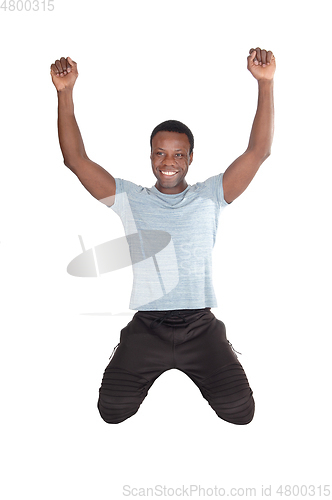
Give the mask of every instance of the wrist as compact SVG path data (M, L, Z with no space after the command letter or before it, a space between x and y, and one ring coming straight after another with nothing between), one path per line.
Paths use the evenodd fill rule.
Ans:
M273 79L260 78L262 79L257 79L259 85L264 86L264 85L266 86L271 85L269 86L273 85L274 79L272 78Z
M63 89L57 91L58 103L58 107L61 112L68 112L72 113L74 108L73 95L72 89Z
M61 95L71 95L73 92L73 88L71 87L72 88L67 87L63 87L65 88L57 89L57 92L58 96Z

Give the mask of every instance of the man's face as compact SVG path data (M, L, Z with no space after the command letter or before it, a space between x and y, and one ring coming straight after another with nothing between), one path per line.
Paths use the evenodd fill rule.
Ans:
M187 186L185 179L189 166L193 158L193 152L189 155L190 143L186 134L174 132L160 131L154 136L152 140L151 162L153 172L157 179L155 186L161 192L167 194L176 194L185 190Z

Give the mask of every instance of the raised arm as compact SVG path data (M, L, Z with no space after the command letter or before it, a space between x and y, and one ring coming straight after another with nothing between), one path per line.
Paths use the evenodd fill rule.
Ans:
M261 165L270 155L273 137L274 125L273 81L276 65L274 56L271 51L262 50L259 48L251 49L248 58L248 69L258 81L258 105L251 132L247 150L228 167L224 174L223 179L224 198L226 202L230 203L243 193L250 183Z
M77 65L69 56L66 60L63 56L60 60L56 60L51 66L51 72L52 80L57 90L58 98L58 131L60 146L63 156L65 165L75 174L84 186L94 197L108 206L111 206L114 202L115 188L115 180L108 172L99 165L90 160L86 153L80 131L74 115L73 88L78 76Z

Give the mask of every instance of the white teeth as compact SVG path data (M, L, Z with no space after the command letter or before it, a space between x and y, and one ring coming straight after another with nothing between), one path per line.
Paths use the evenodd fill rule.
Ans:
M160 171L165 175L171 176L176 174L178 172L174 172Z

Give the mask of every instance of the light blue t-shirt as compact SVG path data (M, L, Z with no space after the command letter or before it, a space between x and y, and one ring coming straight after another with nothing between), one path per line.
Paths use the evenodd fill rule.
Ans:
M223 173L209 178L205 181L190 185L182 192L177 194L164 194L155 187L147 188L116 177L116 190L115 201L111 208L120 216L126 234L133 265L133 287L130 302L130 309L145 311L154 310L197 309L208 307L215 308L217 304L212 281L212 250L215 242L220 211L228 205L224 198L222 182Z

